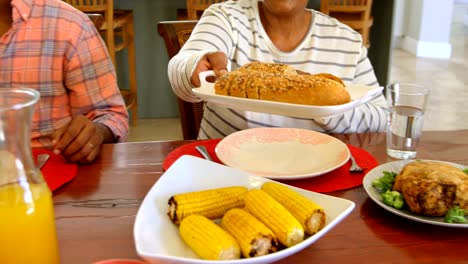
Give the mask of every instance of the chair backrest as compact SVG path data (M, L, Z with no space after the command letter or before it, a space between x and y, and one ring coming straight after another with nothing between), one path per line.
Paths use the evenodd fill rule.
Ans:
M227 0L188 0L186 1L187 9L187 18L190 20L196 20L200 17L204 10L208 8L211 4L218 3L226 1Z
M320 11L325 14L336 18L343 23L346 24L360 33L361 33L365 45L369 47L369 34L370 28L373 23L373 19L371 15L372 4L372 0L321 0L321 4Z
M103 25L104 21L104 16L102 14L98 13L87 13L87 15L93 23L96 28L97 29L98 29Z
M63 0L63 1L68 3L83 12L105 12L110 4L112 5L113 4L113 0Z
M329 12L365 12L369 11L369 15L371 11L367 8L372 5L372 0L322 0L321 3L321 12L323 12L327 14L329 14Z
M189 21L164 21L157 24L158 33L163 37L169 59L176 55L188 39L197 22L196 20L191 20ZM203 102L197 103L192 103L186 102L178 98L178 102L181 125L184 139L187 140L197 139L201 121L203 116Z
M106 26L106 44L109 51L114 51L115 49L114 33L113 22L114 18L113 14L114 8L114 0L62 0L65 2L73 6L77 9L85 13L100 13L104 15L104 19ZM115 53L110 52L110 56L115 66L116 64Z

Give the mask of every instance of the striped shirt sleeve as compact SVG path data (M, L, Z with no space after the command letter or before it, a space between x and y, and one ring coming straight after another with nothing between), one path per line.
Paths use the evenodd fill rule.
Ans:
M191 89L194 88L190 80L195 67L203 56L211 52L222 52L228 55L233 51L233 41L234 35L231 29L228 13L222 12L222 8L217 9L209 8L205 13L196 26L189 39L182 48L179 53L170 60L168 66L168 75L171 86L175 94L184 101L193 102L198 102L202 100L194 95Z

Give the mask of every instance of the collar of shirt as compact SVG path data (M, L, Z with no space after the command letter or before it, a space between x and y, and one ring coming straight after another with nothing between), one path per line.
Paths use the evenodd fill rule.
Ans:
M13 9L12 15L13 23L13 25L17 23L19 19L27 20L30 17L32 10L34 0L12 0L11 4Z

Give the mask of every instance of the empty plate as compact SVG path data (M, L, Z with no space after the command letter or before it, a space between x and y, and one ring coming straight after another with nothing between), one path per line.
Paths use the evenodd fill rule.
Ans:
M324 174L340 167L348 161L350 154L349 150L345 143L331 136L318 132L304 129L284 128L253 128L234 133L226 137L219 142L215 150L218 157L223 163L231 167L239 169L258 176L266 177L272 179L280 179L284 180L310 178Z

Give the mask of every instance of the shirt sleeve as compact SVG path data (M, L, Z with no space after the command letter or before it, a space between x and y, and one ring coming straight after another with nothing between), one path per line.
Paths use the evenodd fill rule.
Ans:
M383 94L381 94L372 100L340 115L329 118L315 119L315 122L325 130L330 133L349 133L354 132L358 133L373 132L380 132L386 130L386 114L385 110L386 106L386 102ZM374 87L378 87L379 85L372 66L367 56L367 50L363 45L359 59L356 66L356 73L353 80L353 84L360 84Z
M193 87L190 80L195 67L203 56L211 52L224 52L228 58L233 46L233 40L232 21L227 14L226 10L215 3L206 10L194 29L190 37L181 49L179 53L170 60L168 66L168 75L171 86L175 94L184 101L191 102L197 102L202 101L192 91Z
M94 122L100 123L108 127L113 134L116 142L122 142L126 141L128 134L128 113L123 99L117 84L115 69L111 61L104 42L90 20L86 17L81 25L76 25L76 29L71 30L70 42L70 46L65 55L64 62L64 83L69 95L69 97L72 115L84 115Z

